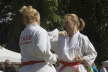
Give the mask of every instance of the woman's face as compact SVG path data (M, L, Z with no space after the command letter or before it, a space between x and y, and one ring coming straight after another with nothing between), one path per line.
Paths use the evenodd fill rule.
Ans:
M64 27L66 31L70 33L74 32L77 27L77 25L75 21L73 20L71 20L65 19L64 23Z

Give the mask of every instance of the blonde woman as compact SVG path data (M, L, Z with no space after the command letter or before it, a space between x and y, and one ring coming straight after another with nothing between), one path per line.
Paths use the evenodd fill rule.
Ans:
M79 18L76 14L67 14L66 16L65 14L64 20L64 24L66 25L64 25L66 32L65 34L61 33L56 30L52 32L49 32L49 35L51 39L52 45L54 51L58 56L59 64L60 64L57 68L58 72L87 72L87 68L84 66L92 66L97 55L97 52L96 52L94 47L87 36L79 32L85 27L85 24L83 20L84 19Z
M19 72L56 72L56 71L53 65L56 61L56 57L58 57L50 51L50 41L47 33L45 29L43 29L40 25L40 15L38 11L35 9L31 7L33 6L23 6L20 10L21 15L22 13L23 21L26 27L25 28L21 33L20 37L20 41L19 43L21 50L21 54L22 58L21 63L22 67Z

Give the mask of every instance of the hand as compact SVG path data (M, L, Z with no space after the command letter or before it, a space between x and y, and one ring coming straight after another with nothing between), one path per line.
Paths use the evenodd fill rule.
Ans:
M67 32L65 31L61 31L60 30L59 35L63 35L63 36L67 35Z
M84 59L79 56L78 55L75 59L76 63L77 62L83 63L84 61Z

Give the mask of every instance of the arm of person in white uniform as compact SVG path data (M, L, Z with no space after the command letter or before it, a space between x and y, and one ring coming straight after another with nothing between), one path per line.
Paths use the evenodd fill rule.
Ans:
M57 43L60 35L64 35L65 37L66 33L65 31L59 31L58 29L54 29L53 31L48 32L48 34L50 38L52 51L56 52L57 48Z
M57 60L57 56L51 52L50 47L50 41L48 35L46 31L40 31L37 35L37 42L36 40L37 44L36 42L38 48L41 53L43 57L44 59L45 57L45 61L50 64L55 64Z
M97 53L94 47L88 38L89 37L85 37L84 42L84 47L83 45L84 49L83 48L84 55L83 60L86 62L84 63L90 66L94 63L94 62L96 58L97 54Z
M57 42L58 40L59 34L59 30L58 29L54 29L53 31L48 32L48 34L50 38L51 41L53 42Z
M56 50L57 46L57 44L59 36L59 30L58 29L54 29L53 31L48 32L48 34L50 38L51 46L51 50L55 52L56 52L57 48Z

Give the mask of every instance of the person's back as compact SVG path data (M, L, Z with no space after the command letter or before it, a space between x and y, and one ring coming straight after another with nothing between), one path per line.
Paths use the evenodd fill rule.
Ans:
M42 47L46 47L45 48L51 45L48 44L50 44L49 41L47 33L43 28L38 25L34 24L27 26L21 34L20 39L20 47L21 49L22 61L26 62L24 61L38 60L45 60L45 57L43 56L45 56L42 51L44 51L44 48ZM45 40L39 40L38 38L41 34L43 38L40 39L44 39ZM40 43L41 45L40 45L42 49L41 49L37 46L39 46L38 43L37 45L38 41L42 42ZM43 41L46 40L46 45L42 45L42 44Z

